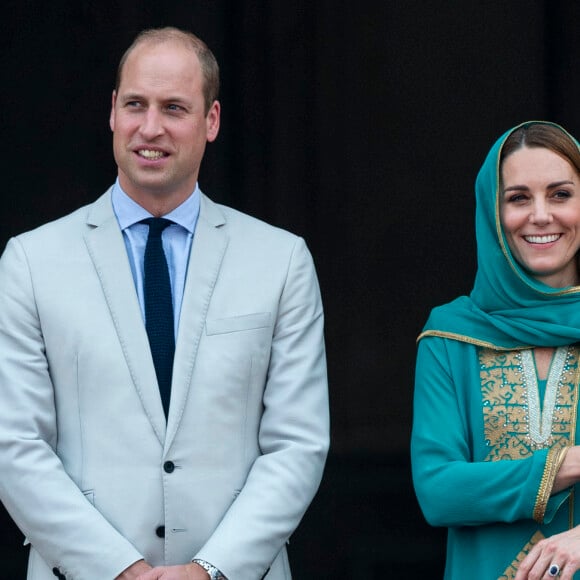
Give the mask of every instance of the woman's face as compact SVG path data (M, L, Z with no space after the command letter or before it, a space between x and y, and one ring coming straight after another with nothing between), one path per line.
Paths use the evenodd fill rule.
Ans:
M554 288L576 285L580 283L576 255L580 246L580 176L566 159L546 148L530 148L524 147L513 152L502 163L502 190L500 194L500 215L507 242L514 257L521 266L535 278Z

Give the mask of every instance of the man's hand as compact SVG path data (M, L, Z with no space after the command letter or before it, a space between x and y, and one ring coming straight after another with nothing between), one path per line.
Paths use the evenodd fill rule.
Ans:
M184 565L168 566L156 567L147 571L136 578L136 580L209 580L209 575L202 567L197 564L192 562Z
M143 560L139 560L124 570L115 580L135 580L147 571L152 570L152 567Z

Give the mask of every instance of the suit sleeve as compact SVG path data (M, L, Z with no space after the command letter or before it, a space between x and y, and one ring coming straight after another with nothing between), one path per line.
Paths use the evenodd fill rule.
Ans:
M413 481L419 503L428 522L435 526L462 526L533 519L544 472L550 469L548 449L539 450L525 458L514 460L488 461L475 459L474 446L484 445L484 436L478 417L483 415L480 386L454 372L452 361L469 360L469 354L463 344L438 338L428 338L420 340L416 367L413 426L411 446ZM548 523L567 497L569 490L552 496L548 501L543 518Z
M213 534L196 556L212 563L230 579L247 580L261 578L298 524L318 489L329 445L329 426L328 395L321 298L312 259L302 238L297 240L288 264L286 281L280 300L274 331L269 368L263 399L264 409L259 432L259 443L262 453L253 464L243 489Z
M34 277L29 267L25 251L19 239L11 239L0 261L0 474L0 498L13 519L50 568L57 567L64 576L94 580L115 577L129 565L142 557L132 544L122 537L90 503L67 474L57 453L58 437L53 386L43 338L42 324L36 307Z

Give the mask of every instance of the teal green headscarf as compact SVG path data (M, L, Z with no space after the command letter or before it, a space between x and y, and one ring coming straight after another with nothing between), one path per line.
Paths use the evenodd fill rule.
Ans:
M500 223L499 204L500 171L499 166L502 148L509 135L521 127L534 123L541 123L554 126L569 135L563 128L556 124L543 121L533 121L521 124L509 130L497 140L489 152L476 180L476 232L478 267L474 287L470 295L460 297L450 303L433 309L419 339L428 336L439 336L501 349L511 349L535 346L558 346L580 342L580 286L564 288L551 288L527 274L513 258Z

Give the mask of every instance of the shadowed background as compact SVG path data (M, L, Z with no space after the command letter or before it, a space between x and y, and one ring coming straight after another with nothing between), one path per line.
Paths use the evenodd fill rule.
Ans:
M209 44L221 64L222 131L216 143L209 145L200 178L201 187L210 197L303 236L314 254L325 304L332 421L332 448L321 489L289 547L296 580L347 578L441 578L445 532L428 527L418 509L411 486L408 453L411 420L415 341L431 307L470 291L476 267L473 222L475 176L491 144L502 132L526 119L551 119L580 137L580 47L577 41L580 4L574 0L511 0L424 2L417 0L295 0L212 0L169 3L131 0L75 0L46 3L9 0L4 4L1 27L3 161L0 224L0 247L12 236L94 201L115 179L108 116L117 62L138 31L149 26L173 25L193 30ZM20 533L0 508L0 578L24 579L26 553Z

